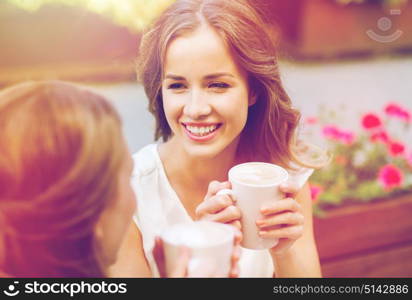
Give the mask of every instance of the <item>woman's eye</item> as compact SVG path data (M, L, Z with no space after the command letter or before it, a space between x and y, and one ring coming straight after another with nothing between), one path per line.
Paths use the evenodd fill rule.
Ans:
M180 83L173 83L167 86L169 87L166 88L171 89L177 90L179 89L183 89L185 87L184 84Z
M217 82L209 84L208 88L222 89L226 89L230 87L230 85L226 83L220 82Z

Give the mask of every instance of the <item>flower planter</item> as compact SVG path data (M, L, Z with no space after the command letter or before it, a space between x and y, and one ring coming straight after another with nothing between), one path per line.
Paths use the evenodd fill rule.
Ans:
M397 197L380 201L337 208L327 211L325 218L315 218L314 223L316 238L322 266L323 276L328 277L412 277L412 193Z
M353 4L345 6L338 4L332 0L290 0L288 1L276 1L272 17L280 26L282 34L282 45L287 54L299 58L328 58L340 56L385 53L396 51L412 51L412 3L410 2L395 11L376 3Z

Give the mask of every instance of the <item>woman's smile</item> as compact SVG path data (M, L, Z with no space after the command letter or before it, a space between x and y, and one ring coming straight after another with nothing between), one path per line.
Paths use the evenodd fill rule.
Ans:
M210 140L214 138L217 134L222 125L222 123L194 123L188 122L186 123L182 123L185 132L190 139L195 141L198 142L205 142Z

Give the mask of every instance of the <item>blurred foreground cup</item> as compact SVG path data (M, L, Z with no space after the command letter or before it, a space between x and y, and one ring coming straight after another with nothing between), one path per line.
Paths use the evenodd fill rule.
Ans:
M230 271L235 233L233 228L229 225L215 222L205 221L197 221L193 222L181 223L173 225L164 231L161 235L163 241L166 266L166 272L168 276L176 269L176 265L179 255L181 246L185 246L190 249L190 260L188 266L188 277L228 277Z

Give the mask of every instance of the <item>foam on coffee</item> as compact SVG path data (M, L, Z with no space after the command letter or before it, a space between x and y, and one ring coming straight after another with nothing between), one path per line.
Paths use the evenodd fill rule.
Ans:
M247 163L245 164L239 165L231 171L231 175L233 179L240 182L245 184L260 185L266 185L275 184L281 182L285 177L285 172L282 168L274 166L269 164L263 163Z

